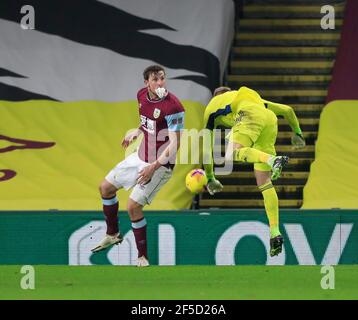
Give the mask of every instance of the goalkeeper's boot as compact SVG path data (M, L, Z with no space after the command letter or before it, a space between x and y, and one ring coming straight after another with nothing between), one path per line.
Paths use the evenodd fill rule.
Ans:
M144 255L140 257L139 257L137 262L137 266L140 267L145 267L149 266L149 262L145 256Z
M270 239L270 256L272 257L277 255L281 253L282 251L282 246L284 241L282 236L280 235L279 235L275 237Z
M118 233L114 235L106 235L102 240L95 248L91 249L92 252L98 252L103 250L111 246L116 244L117 245L123 241L123 238L121 234L119 233Z
M270 159L269 163L271 167L272 172L271 176L271 180L275 180L279 178L281 174L281 172L284 166L288 163L289 159L289 157L285 156L276 156L271 159Z

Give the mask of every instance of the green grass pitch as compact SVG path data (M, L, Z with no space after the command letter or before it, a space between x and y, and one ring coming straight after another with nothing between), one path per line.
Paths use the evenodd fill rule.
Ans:
M25 275L20 272L22 266L16 265L10 266L0 266L0 299L69 299L150 300L170 300L174 299L205 300L237 300L242 299L251 300L274 299L285 300L290 299L358 299L358 265L343 265L335 266L335 289L321 289L321 279L326 275L321 273L321 266L154 266L143 268L120 266L47 266L41 265L35 266L35 289L22 289L20 285L22 279Z

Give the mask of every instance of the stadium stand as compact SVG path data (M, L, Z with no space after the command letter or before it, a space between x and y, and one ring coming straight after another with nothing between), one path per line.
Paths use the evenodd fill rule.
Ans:
M336 208L345 209L358 207L358 193L356 185L358 154L356 144L356 132L358 125L358 94L357 90L358 76L358 46L356 40L358 36L358 31L356 23L356 18L358 14L358 1L348 0L346 6L346 11L342 33L327 99L328 104L323 110L320 120L319 134L316 145L316 157L311 166L311 171L303 195L303 209L315 209L319 208L332 209Z
M357 58L358 54L358 47L356 39L358 38L358 29L356 23L358 12L358 1L348 0L346 6L344 21L342 29L341 38L333 71L332 78L329 89L326 103L336 100L358 100L358 92L357 88L358 78L358 62Z
M316 156L314 161L311 166L310 174L307 183L304 188L303 196L303 209L352 209L358 207L358 191L356 186L357 182L358 170L357 162L358 154L356 132L358 125L358 100L335 100L324 107L320 120L320 125L318 137L316 145Z
M276 0L266 1L253 0L237 2L242 5L236 20L236 36L231 52L231 58L225 84L235 89L244 85L257 90L265 99L290 105L293 107L299 119L307 144L303 150L293 151L290 144L291 130L284 118L279 120L279 132L277 140L277 153L290 156L290 162L275 185L282 208L298 208L302 206L303 188L309 176L310 166L315 156L315 147L320 115L325 103L333 65L339 40L345 5L345 1L329 1L323 0L307 1L303 0L291 1ZM263 208L262 194L258 191L251 164L237 164L232 175L219 177L224 185L224 191L213 196L205 193L199 201L200 208L216 207L235 208ZM321 7L328 4L335 7L335 29L321 30Z
M97 186L108 171L124 157L124 150L119 146L124 134L139 125L136 95L138 90L144 86L142 72L149 65L160 64L165 67L168 77L168 87L182 102L187 111L185 124L188 129L201 129L204 107L223 75L234 33L234 5L232 0L217 1L213 0L184 1L179 4L175 1L158 0L154 3L148 1L116 0L64 2L60 0L46 1L30 1L36 11L34 29L23 30L20 25L23 0L0 1L0 112L3 125L0 140L0 210L99 210L102 206ZM151 206L152 210L189 208L193 197L185 188L185 174L200 163L177 165L174 177L160 192ZM120 209L126 209L127 192L119 191Z

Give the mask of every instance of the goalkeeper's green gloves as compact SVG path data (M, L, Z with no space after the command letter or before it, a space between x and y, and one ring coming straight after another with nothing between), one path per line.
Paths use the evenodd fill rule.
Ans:
M291 138L291 143L293 147L293 149L300 149L305 147L306 145L305 140L302 134L303 133L294 133Z
M213 178L211 179L209 179L209 181L207 185L207 189L210 195L213 195L218 192L222 191L223 187L223 185L217 179Z

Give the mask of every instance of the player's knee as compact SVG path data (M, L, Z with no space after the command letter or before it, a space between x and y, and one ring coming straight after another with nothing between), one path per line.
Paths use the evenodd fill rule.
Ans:
M102 181L100 185L99 184L99 189L101 196L105 198L109 198L115 195L115 191L111 187L106 181Z
M99 190L102 197L103 196L106 194L106 187L104 182L101 182L99 186Z
M128 212L131 217L133 216L134 217L138 211L142 208L142 207L143 206L138 203L130 199L129 200L127 204L127 208Z
M127 208L130 220L132 221L136 221L143 218L143 212L142 210L143 206L137 202L129 198L127 205Z
M271 182L271 171L260 171L255 169L255 176L257 185L260 189L260 186L264 185Z

